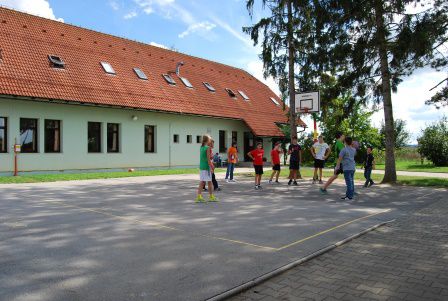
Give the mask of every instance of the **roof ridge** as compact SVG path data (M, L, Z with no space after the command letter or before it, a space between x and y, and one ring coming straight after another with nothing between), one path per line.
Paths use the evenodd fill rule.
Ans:
M35 15L24 11L11 8L1 4L0 9L5 9L17 13L39 18L48 21L57 23L63 25L67 26L74 27L78 29L84 30L103 35L110 37L117 38L122 40L160 49L167 52L176 53L194 58L221 65L245 72L250 74L247 70L220 62L215 61L197 56L189 54L179 51L161 47L155 46L141 41L135 40L121 36L103 32L78 25L73 24L71 23L63 22L52 19L47 18L40 15Z

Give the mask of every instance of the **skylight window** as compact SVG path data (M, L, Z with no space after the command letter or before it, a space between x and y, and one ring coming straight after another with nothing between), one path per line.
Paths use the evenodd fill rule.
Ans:
M207 82L203 82L203 83L208 90L212 92L215 92L216 91L214 87L209 83Z
M247 100L245 101L249 100L249 97L242 91L240 90L238 91L241 96L242 96L244 100Z
M228 88L224 89L226 90L230 97L235 98L236 98L236 94L230 89Z
M176 83L172 77L168 74L162 74L163 78L171 85L176 85Z
M189 81L189 80L184 77L180 77L181 80L185 86L189 88L193 88L193 86Z
M105 72L109 74L116 74L115 70L113 68L109 63L105 62L101 62L101 64Z
M275 105L280 106L280 104L274 97L270 97L271 100Z
M65 68L65 62L58 56L52 55L48 55L48 58L52 66L52 67L57 68L61 68L61 69Z
M146 75L141 69L137 68L133 68L134 71L139 78L143 80L148 80L148 77Z

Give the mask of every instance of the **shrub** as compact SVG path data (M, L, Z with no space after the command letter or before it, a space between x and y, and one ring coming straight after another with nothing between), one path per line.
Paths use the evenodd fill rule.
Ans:
M439 121L435 123L424 129L422 135L418 140L418 152L423 156L430 160L437 166L448 166L448 119L445 117Z

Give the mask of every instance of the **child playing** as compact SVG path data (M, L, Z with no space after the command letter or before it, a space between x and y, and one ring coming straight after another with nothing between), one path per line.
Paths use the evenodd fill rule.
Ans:
M365 188L369 187L375 184L371 178L371 174L373 169L375 169L375 159L372 153L373 149L370 145L368 148L367 146L367 153L366 158L364 164L364 176L366 180L365 184L364 185Z
M323 194L327 194L327 188L331 185L334 180L338 178L339 174L343 174L343 165L340 165L338 169L335 168L334 173L327 181L324 186L320 188L320 192ZM337 139L334 146L335 152L335 161L337 161L339 157L340 152L344 147L344 141L345 137L343 133L338 132L337 134L336 132L336 139Z
M290 163L289 167L290 171L288 186L292 184L298 186L297 179L300 167L301 157L301 153L302 149L298 143L297 137L293 137L292 142L289 147L288 152L290 156Z
M235 164L238 162L238 158L237 143L235 142L233 142L231 147L229 148L227 153L228 161L227 169L225 178L228 183L231 182L236 182L233 178Z
M354 177L356 166L354 158L356 154L356 149L352 145L353 141L351 137L345 137L345 148L340 151L336 167L336 170L339 170L342 162L342 165L344 168L343 172L347 188L346 191L346 195L340 199L347 200L347 199L352 200L355 193L354 181Z
M311 149L311 152L314 158L314 170L313 183L314 185L317 180L319 180L319 184L323 184L322 179L322 171L325 165L325 161L328 157L330 155L331 151L327 143L325 143L322 135L321 134L318 138L318 142L314 143L314 144ZM317 173L319 170L319 179Z
M256 145L256 149L253 150L247 154L253 161L253 163L255 171L255 190L262 189L261 184L261 180L263 172L263 161L264 151L262 147L262 143L258 142Z
M198 194L196 199L196 203L205 202L205 201L202 195L203 188L207 182L208 185L208 190L210 195L208 200L215 203L217 200L213 193L212 186L212 173L214 170L209 144L212 139L209 135L204 135L202 139L202 144L200 150L200 181L198 189Z
M220 188L215 176L214 169L214 167L212 171L211 170L212 176L212 182L214 190L215 191L221 191L221 188ZM212 138L209 143L209 150L211 156L213 153L214 144L214 140ZM215 162L214 158L213 157L212 163L215 168L216 166L214 165L218 164L220 164ZM207 190L205 186L205 182L203 187L205 192Z
M269 180L269 184L272 184L272 181L274 177L276 178L275 183L279 185L279 181L278 181L281 169L280 164L280 154L282 154L281 146L281 142L276 142L274 147L272 151L271 150L271 155L272 169L273 171Z

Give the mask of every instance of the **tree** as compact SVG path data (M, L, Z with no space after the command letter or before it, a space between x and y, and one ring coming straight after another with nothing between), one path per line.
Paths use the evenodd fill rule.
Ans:
M392 103L392 92L396 92L397 87L404 77L410 75L417 68L429 65L436 68L447 66L447 59L439 55L438 48L448 40L448 2L444 0L434 0L433 5L424 6L425 1L417 0L330 0L325 2L328 15L324 32L323 30L321 40L326 41L327 55L321 63L327 66L332 73L337 75L337 82L341 86L340 90L352 90L353 96L363 101L370 99L383 103L386 158L386 166L383 182L396 182L394 121ZM408 9L422 5L420 11L412 12Z
M448 166L448 119L445 117L439 121L429 126L423 130L422 136L418 138L418 152L423 156L430 160L437 166Z
M289 120L291 129L290 133L291 137L297 135L297 120L295 104L294 100L296 91L295 84L296 78L307 78L307 70L309 70L307 62L308 56L303 54L314 47L312 36L313 32L313 28L312 24L313 16L312 12L315 1L291 0L261 0L263 7L269 10L271 16L260 19L257 23L252 26L243 28L244 33L249 33L256 46L259 42L261 34L261 40L262 52L260 56L264 65L264 77L271 76L279 82L280 90L283 94L287 92L289 96ZM251 17L253 17L253 8L256 0L246 0L247 8ZM299 69L300 75L296 77L295 68ZM302 82L308 82L306 79ZM307 89L302 86L301 89Z
M448 78L446 78L430 90L430 91L436 88L441 84L446 81L447 82L447 86L443 88L434 95L428 100L425 103L428 105L434 105L438 110L442 107L448 106Z
M410 133L407 131L406 126L406 121L401 119L396 119L398 120L394 120L394 125L395 149L400 149L406 146L409 141L410 137ZM385 126L383 122L382 124L380 133L381 137L381 148L383 151L386 147L385 136Z

